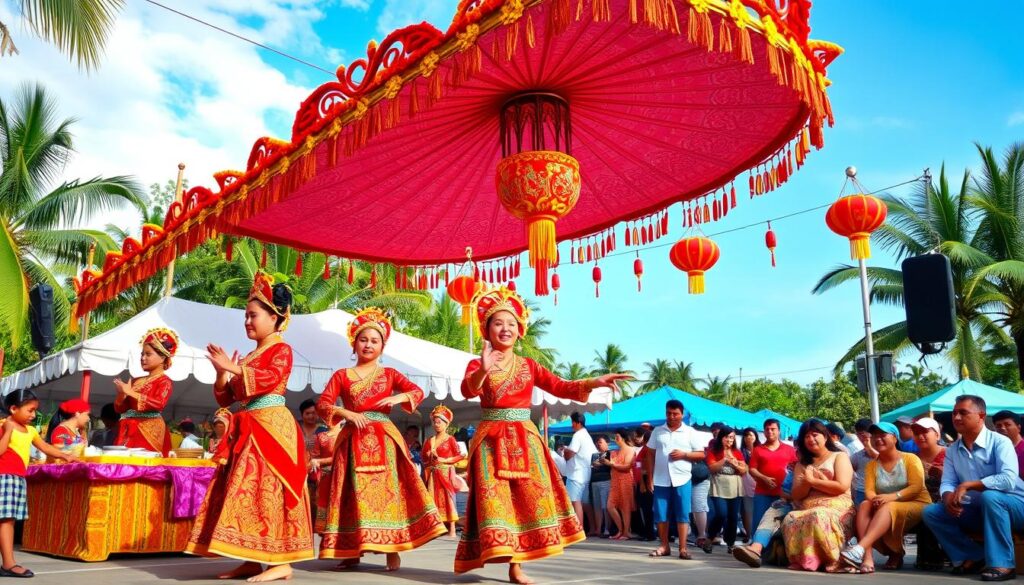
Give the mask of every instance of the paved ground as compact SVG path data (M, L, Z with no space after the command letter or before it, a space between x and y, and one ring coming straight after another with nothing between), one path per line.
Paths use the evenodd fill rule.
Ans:
M914 583L939 585L971 582L945 573L924 573L908 570L895 573L879 572L872 576L811 574L772 568L750 569L739 564L719 546L711 556L696 550L695 560L687 562L671 558L648 559L649 543L630 542L622 543L596 539L572 547L565 555L526 565L529 574L540 583L613 583L625 581L647 585L675 585L685 581L705 585L732 585L819 584L823 579L839 584L868 581L873 585L892 585ZM34 570L38 576L31 583L66 585L189 582L197 585L218 583L212 576L231 567L238 561L197 558L183 555L123 556L101 563L84 563L19 552L17 556L19 563ZM455 576L451 571L456 542L440 538L422 548L403 555L403 570L393 574L383 573L384 556L366 556L361 571L341 573L330 571L335 562L313 561L297 565L293 583L413 584L420 583L492 584L505 581L506 565L493 565L467 575Z

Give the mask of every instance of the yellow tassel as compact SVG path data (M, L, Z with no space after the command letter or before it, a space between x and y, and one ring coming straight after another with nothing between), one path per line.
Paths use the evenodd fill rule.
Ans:
M705 286L704 271L690 271L688 274L688 290L689 294L705 294Z
M505 41L505 57L506 61L511 61L514 57L516 52L519 33L519 21L517 21L510 26L506 28Z
M612 17L610 4L610 0L593 0L592 5L593 18L594 22L610 22Z
M567 29L570 23L571 15L571 0L554 0L551 5L549 16L549 22L548 26L557 34L562 32ZM578 14L576 19L579 20Z
M532 49L536 46L535 30L531 13L527 15L526 34L526 38L527 46Z
M79 320L77 316L78 306L77 301L71 308L70 319L68 327L69 333L76 336L79 332Z
M462 325L469 325L471 320L472 310L472 305L461 305L462 309L461 322Z
M804 151L805 156L810 152L810 135L809 130L805 127L802 132L801 141L801 146Z
M529 258L529 265L534 268L539 259L553 264L557 255L557 243L554 219L550 216L530 217L527 227L527 235Z
M576 20L577 22L581 20L583 11L583 0L578 0L576 14Z
M713 27L711 21L710 16L707 12L701 13L691 6L689 13L688 27L687 36L689 41L693 44L701 46L711 51L714 45L713 34Z
M630 0L629 11L629 17L631 24L636 24L640 21L638 19L637 0Z
M738 30L738 41L736 50L741 61L750 64L754 64L754 59L750 34L748 29L745 27L740 27Z
M855 260L868 259L871 257L870 241L868 233L858 233L850 236L851 254L851 259Z
M734 51L732 38L726 18L722 18L720 21L718 51L724 53L731 53Z

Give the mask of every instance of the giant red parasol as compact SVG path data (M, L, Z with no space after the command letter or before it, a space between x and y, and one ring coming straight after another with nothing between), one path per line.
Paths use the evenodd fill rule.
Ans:
M298 110L290 141L261 138L254 146L244 171L217 173L218 191L191 188L184 203L171 209L162 230L152 228L97 272L86 272L78 283L81 315L221 231L340 257L424 268L460 262L468 245L478 260L495 260L498 274L508 273L513 259L529 247L531 266L537 261L539 294L548 286L542 271L558 263L550 240L574 239L569 251L595 260L616 245L614 225L631 220L634 246L667 232L666 208L677 201L691 207L683 216L703 221L721 217L736 203L735 181L759 196L785 182L811 149L823 145L822 127L833 119L826 94L826 67L842 50L833 44L808 40L810 0L463 0L446 34L425 23L391 33L379 47L371 43L367 58L339 71L339 80L317 88ZM504 207L495 173L500 161L531 151L557 152L579 161L576 176L569 161L553 171L580 182L578 199L570 206L571 184L557 207L532 212Z

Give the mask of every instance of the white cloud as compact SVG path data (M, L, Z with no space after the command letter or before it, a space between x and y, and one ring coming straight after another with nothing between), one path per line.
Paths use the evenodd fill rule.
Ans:
M1024 111L1016 111L1011 114L1008 119L1007 125L1011 127L1020 125L1024 124Z
M134 176L145 185L174 178L178 162L186 162L190 184L216 187L211 173L219 170L244 167L252 143L263 134L290 139L290 123L299 104L313 88L294 85L279 71L264 63L256 47L192 23L159 9L131 2L111 36L101 69L90 75L81 74L64 56L22 31L16 38L22 54L1 60L0 95L9 100L20 84L38 80L59 103L59 117L78 119L72 128L77 153L65 168L64 179L125 174ZM308 4L307 10L292 14L282 12L285 2L212 1L183 3L182 10L271 43L285 30L301 38L319 16L312 1L289 4ZM258 29L247 28L227 14L237 17L278 19ZM10 23L13 16L0 5L0 19ZM131 226L135 219L126 215L114 220ZM268 119L284 121L273 128L268 127ZM259 10L247 9L257 3Z

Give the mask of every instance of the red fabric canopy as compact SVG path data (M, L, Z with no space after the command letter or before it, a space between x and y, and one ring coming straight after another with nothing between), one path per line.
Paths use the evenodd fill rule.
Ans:
M467 245L478 260L520 254L526 247L523 222L506 212L496 196L495 169L502 156L499 140L499 111L505 100L525 91L547 90L567 100L571 114L573 156L579 160L583 187L576 208L557 223L559 240L595 234L619 222L659 212L672 203L696 199L732 182L747 169L774 186L792 171L793 149L800 160L811 142L821 147L821 126L832 118L825 95L825 67L842 49L807 39L809 0L788 0L786 10L763 0L487 0L464 1L446 35L424 23L392 34L380 47L371 45L367 60L339 72L340 81L319 87L298 111L292 142L261 139L254 147L246 172L219 173L220 194L196 188L153 238L109 262L102 273L87 272L79 284L83 313L219 231L348 258L422 266L464 261ZM749 56L741 54L742 37L749 36Z

